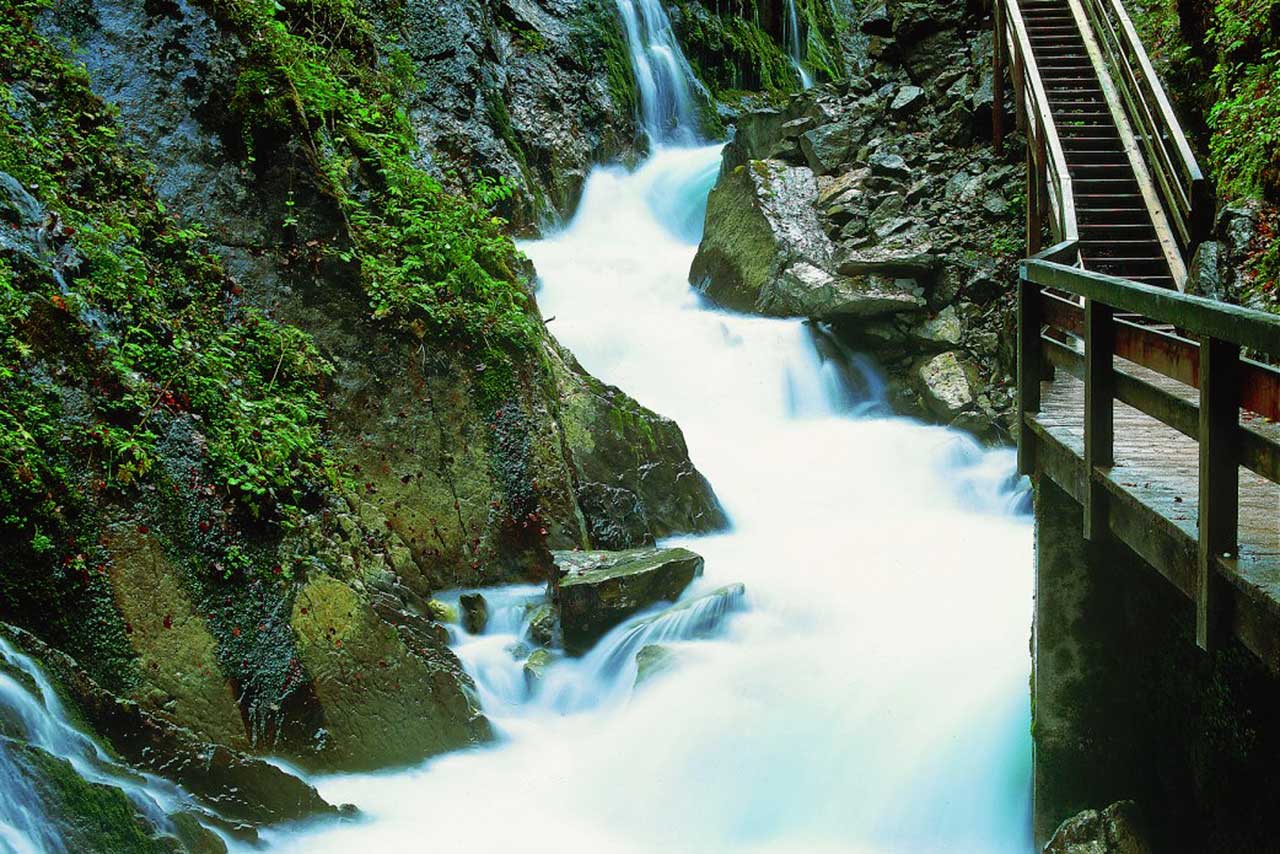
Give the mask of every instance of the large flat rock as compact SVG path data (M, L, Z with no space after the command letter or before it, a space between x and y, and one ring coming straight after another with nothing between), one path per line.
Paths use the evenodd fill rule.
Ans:
M676 600L686 587L702 572L704 561L699 555L682 548L643 548L614 552L555 552L554 557L562 575L559 585L559 602L565 650L571 654L580 655L612 628L630 616L658 602Z

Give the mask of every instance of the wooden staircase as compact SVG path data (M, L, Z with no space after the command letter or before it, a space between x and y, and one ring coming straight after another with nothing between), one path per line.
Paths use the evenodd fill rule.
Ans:
M1174 288L1175 282L1136 176L1075 19L1066 0L1022 0L1021 12L1065 158L1074 193L1080 258L1083 268L1151 285Z

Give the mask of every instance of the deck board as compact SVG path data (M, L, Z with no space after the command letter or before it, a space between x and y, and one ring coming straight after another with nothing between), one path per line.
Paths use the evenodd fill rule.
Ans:
M1145 526L1159 528L1161 537L1176 544L1178 556L1157 567L1187 595L1193 590L1194 571L1182 555L1195 553L1197 535L1199 451L1197 441L1117 400L1115 407L1114 465L1107 471L1106 487L1114 499L1131 507ZM1280 639L1280 486L1242 467L1239 472L1239 558L1217 562L1219 572L1245 597L1253 632L1260 614L1275 618L1274 634ZM1084 435L1084 406L1083 383L1066 371L1058 370L1052 380L1041 383L1041 411L1031 417L1036 432L1075 459L1074 478L1057 477L1068 491L1077 492L1083 477ZM1183 398L1195 400L1195 389L1118 359L1116 366ZM1250 428L1280 439L1280 425L1255 422L1249 422Z

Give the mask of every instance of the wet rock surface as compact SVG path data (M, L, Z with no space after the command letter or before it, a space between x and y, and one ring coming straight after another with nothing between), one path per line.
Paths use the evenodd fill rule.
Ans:
M123 700L103 689L71 658L51 648L23 630L0 624L0 629L10 641L40 661L84 719L125 761L178 783L224 817L256 824L280 822L336 813L336 808L324 801L312 786L267 762L224 746L199 740L193 733L142 710L136 703Z
M559 552L555 555L559 572L558 603L565 650L572 655L580 655L610 629L627 618L650 606L663 601L673 602L703 570L703 558L685 549L661 549L647 548L616 552Z
M1022 255L1022 173L1014 157L995 154L988 139L991 105L989 22L963 11L927 3L892 3L863 11L862 37L846 43L847 82L815 88L780 105L745 111L737 120L735 137L725 150L722 172L708 204L704 238L691 270L691 281L717 303L736 310L771 315L808 317L828 326L848 347L874 355L890 376L890 404L904 413L960 427L986 440L1008 440L1012 415L1014 261ZM1016 139L1005 150L1021 152Z
M1154 850L1149 843L1140 814L1132 801L1120 801L1101 810L1086 810L1067 820L1058 828L1053 837L1043 848L1044 854L1153 854Z

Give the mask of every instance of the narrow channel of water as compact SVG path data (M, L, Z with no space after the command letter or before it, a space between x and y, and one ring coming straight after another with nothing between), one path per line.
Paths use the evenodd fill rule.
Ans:
M433 848L623 852L1029 851L1028 631L1031 599L1031 527L1012 482L1012 452L982 450L962 434L890 416L877 406L875 375L821 354L813 330L801 322L736 316L706 307L686 280L708 192L719 164L717 147L661 149L634 174L604 167L591 176L577 217L560 233L524 246L542 275L541 303L555 333L592 371L682 424L694 459L715 486L734 523L727 533L682 541L706 557L706 574L685 599L740 581L748 591L704 630L670 629L674 667L633 691L636 625L622 626L581 662L555 662L532 691L524 680L518 644L536 587L490 592L496 618L485 636L458 635L457 650L481 687L485 708L503 737L494 747L447 756L405 773L334 777L319 783L330 799L360 805L365 822L286 834L275 850L296 852L411 851Z

